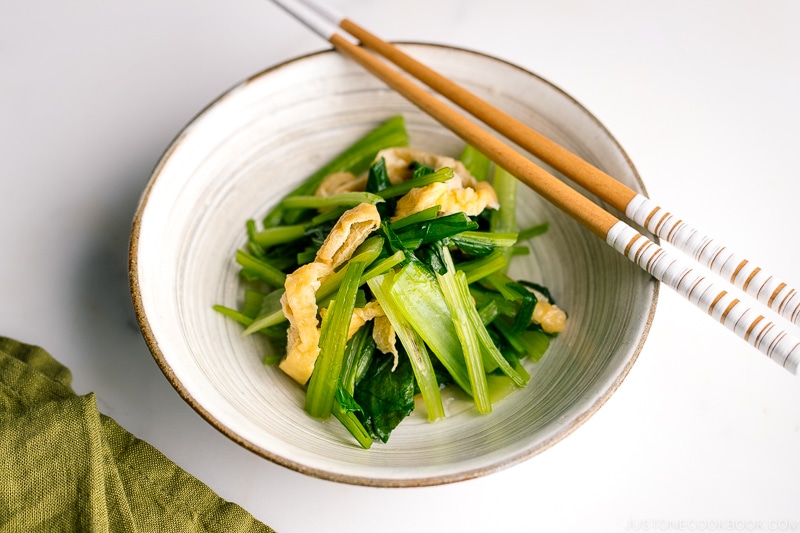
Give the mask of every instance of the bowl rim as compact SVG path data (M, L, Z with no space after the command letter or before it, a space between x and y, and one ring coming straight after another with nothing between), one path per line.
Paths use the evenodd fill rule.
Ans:
M209 412L185 387L175 373L161 349L145 312L139 279L138 260L139 241L142 219L150 195L162 169L196 122L209 110L236 90L277 71L314 57L339 54L335 49L324 49L296 56L264 69L231 86L212 100L185 123L160 156L140 197L132 222L128 251L128 276L133 308L143 337L154 360L170 384L187 403L209 424L238 445L276 464L306 475L329 481L363 486L396 488L444 485L476 478L519 464L544 451L568 436L599 410L618 389L637 360L651 329L659 296L660 283L654 279L650 280L652 300L637 343L631 350L626 364L620 369L605 391L564 428L536 446L524 449L503 461L453 474L399 479L377 478L333 473L323 469L309 467L263 448L239 436ZM643 195L647 196L646 187L628 154L603 123L574 97L538 74L511 62L487 53L453 45L419 41L392 41L395 45L450 50L486 58L535 78L571 102L608 137L628 165Z

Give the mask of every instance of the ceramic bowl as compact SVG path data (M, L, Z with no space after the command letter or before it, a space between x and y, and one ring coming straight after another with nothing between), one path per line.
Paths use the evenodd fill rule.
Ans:
M304 392L277 369L261 365L264 347L256 336L242 337L242 327L211 310L214 303L235 306L241 292L233 253L245 243L244 221L264 215L283 195L355 139L393 115L404 114L413 147L458 156L463 146L460 140L354 64L332 51L303 56L258 74L231 89L203 110L174 140L152 174L135 216L130 247L130 276L133 301L143 335L159 367L185 401L218 430L251 451L290 469L332 481L384 487L434 485L472 478L520 463L561 440L601 407L629 372L645 339L656 304L658 285L653 279L529 190L521 190L519 218L522 226L548 221L551 231L531 241L532 255L517 257L512 275L545 284L570 317L566 328L539 363L528 363L531 384L498 403L490 415L479 415L463 401L448 404L448 418L429 424L419 408L395 430L388 442L363 451L337 421L323 422L309 418L303 410ZM645 189L629 158L603 125L568 94L533 73L490 56L451 47L422 44L402 44L409 53L554 139L641 193Z

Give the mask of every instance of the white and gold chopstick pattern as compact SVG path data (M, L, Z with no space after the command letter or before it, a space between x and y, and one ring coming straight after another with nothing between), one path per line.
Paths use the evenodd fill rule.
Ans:
M796 375L800 361L800 341L768 320L762 315L740 300L666 251L651 240L623 222L619 222L608 232L606 240L612 247L658 279L675 290L774 361Z
M641 194L635 194L626 207L625 213L628 218L667 241L737 287L741 288L760 302L796 324L800 323L800 293L775 276L744 258L735 254L725 246L695 229Z
M748 291L761 302L797 323L800 304L796 291L767 273L736 256L665 211L651 201L527 126L435 72L316 0L272 0L327 40L339 51L352 59L446 127L608 243L612 247L659 280L679 293L771 359L795 375L800 367L800 340L782 329L736 297L670 254L652 240L585 197L535 163L454 110L366 50L370 48L490 126L534 155L625 214L633 221L670 242L702 264L728 276L732 284ZM365 46L354 45L353 38Z

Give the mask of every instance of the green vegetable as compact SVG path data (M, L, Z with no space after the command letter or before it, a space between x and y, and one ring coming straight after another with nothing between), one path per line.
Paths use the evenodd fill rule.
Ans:
M495 249L487 255L476 259L459 263L459 269L463 271L467 276L468 283L471 284L484 278L488 277L497 272L504 271L509 262L507 254L502 250Z
M300 195L290 197L285 199L282 204L285 209L296 209L300 208L309 209L322 209L334 207L353 207L363 203L376 204L385 201L384 198L378 195L366 192L347 192L328 196Z
M381 158L372 164L369 169L367 181L365 188L368 193L377 194L391 186L391 182L389 178L384 158Z
M383 247L383 239L377 236L373 236L366 240L354 253L349 262L361 262L368 266L372 264L381 254ZM322 282L316 294L317 298L317 302L321 307L325 307L327 301L339 288L345 276L346 269L342 268ZM358 281L358 286L363 285L367 280L362 276Z
M243 271L250 274L255 277L264 281L275 288L283 285L285 281L285 274L265 261L239 249L236 254L236 262L242 266Z
M524 241L535 237L543 234L547 232L549 228L549 223L542 223L526 229L521 230L519 233L519 241Z
M491 213L490 219L491 223L491 231L498 232L518 233L518 228L516 214L516 207L517 191L519 183L517 179L502 168L498 167L494 171L493 182L494 189L498 198L499 208Z
M363 423L371 435L383 442L387 442L391 433L401 421L413 411L415 386L414 381L414 374L408 357L401 357L397 366L393 371L393 361L392 357L381 354L374 358L365 376L356 387L354 398L363 411L364 417Z
M372 442L372 435L362 423L358 413L363 413L363 409L358 404L354 398L339 385L336 392L336 397L332 409L332 413L350 433L364 449L370 449Z
M248 324L243 334L248 335L267 328L278 325L286 320L281 307L280 299L284 292L283 288L280 288L262 296L259 311L250 324Z
M382 276L370 279L368 283L373 293L385 312L395 331L412 365L416 380L425 404L429 420L432 421L445 416L436 375L424 341L420 335L403 315L391 293L392 281L392 274L387 274Z
M498 232L494 231L490 232L480 231L465 231L456 235L451 239L451 243L455 245L464 252L470 255L477 256L484 256L489 254L497 248L509 248L515 245L518 239L518 234L509 232Z
M378 195L385 199L392 199L407 194L411 189L423 187L434 183L446 181L453 178L454 174L452 169L445 167L435 172L424 174L420 176L415 176L409 180L389 187L378 192Z
M412 189L452 179L452 168L435 169L415 161L410 164L412 179L392 185L383 158L375 158L378 150L408 144L402 116L393 118L359 140L289 194L259 224L254 220L246 221L247 244L235 254L245 288L242 301L236 308L215 304L216 312L242 325L244 334L260 334L271 343L274 352L264 357L264 364L277 364L286 352L288 322L282 308L286 275L316 258L317 251L345 210L362 203L374 203L381 217L380 228L362 242L349 259L322 280L313 297L322 317L318 355L306 387L305 409L313 418L338 420L360 446L367 449L376 441L387 442L393 430L415 409L414 394L421 394L429 422L446 416L440 388L457 387L474 401L477 413L490 414L495 403L528 383L531 378L523 363L540 359L553 338L530 320L538 299L553 300L546 287L526 280L512 280L506 272L512 258L529 250L518 243L546 231L546 223L520 231L516 222L517 182L508 172L493 166L485 156L466 146L461 160L476 179L493 183L501 208L471 217L462 212L441 216L436 205L395 220L396 202ZM338 171L367 172L365 190L322 197L314 195L324 177ZM361 307L378 313L351 327L351 321ZM399 342L389 349L386 322Z
M488 386L476 330L470 319L468 309L475 306L469 298L469 292L460 290L461 286L456 280L455 268L446 247L440 244L440 253L443 257L443 262L445 266L444 273L437 273L436 277L442 290L443 296L451 315L452 324L460 343L473 393L473 397L478 411L482 413L488 413L492 410L488 392ZM464 276L462 271L460 276Z
M340 379L340 384L348 394L352 395L355 389L355 385L363 378L372 359L377 346L372 336L372 323L368 323L364 327L360 328L346 344L343 360L343 364Z
M251 241L259 245L263 248L267 248L281 244L296 241L304 236L307 226L303 224L290 225L266 228L260 231L252 233L250 237Z
M441 206L432 206L392 222L389 224L393 231L397 231L417 223L426 222L435 219Z
M362 379L370 365L376 347L371 335L372 327L368 324L358 330L347 343L344 352L341 374L333 404L332 413L353 436L360 445L366 449L370 448L372 443L372 437L361 421L363 417L363 410L353 397L356 383Z
M436 356L457 384L472 397L472 387L461 346L452 318L451 314L435 276L418 261L410 261L395 275L389 291L394 305Z
M409 143L403 116L394 116L373 130L369 132L308 178L287 196L309 195L314 193L324 178L329 175L336 172L351 172L355 174L359 174L368 168L378 151L387 148L398 146L405 146ZM264 227L269 227L284 223L293 224L303 216L298 211L290 214L284 218L285 208L279 203L263 220Z
M550 337L541 330L529 329L519 332L513 332L513 321L506 316L499 316L493 323L497 329L517 351L537 361L542 357L549 346L550 341Z
M313 373L309 382L305 407L310 415L319 418L327 418L331 413L341 370L344 354L344 348L361 276L365 266L364 261L348 262L343 280L335 300L331 300L328 311L323 320L320 341L320 351Z
M235 309L221 305L217 304L213 306L214 310L236 321L245 326L249 326L253 322L253 318L249 317L244 313Z
M459 159L465 166L472 176L476 178L479 181L485 181L489 179L492 165L490 159L473 147L468 144L464 149Z
M498 349L485 327L478 311L471 299L466 274L462 271L457 271L447 248L441 245L440 253L447 270L445 274L436 276L441 280L445 280L449 287L445 292L450 307L460 307L463 318L468 324L468 328L475 337L475 341L479 342L483 359L490 362L487 366L498 368L519 387L523 387L528 380L511 366ZM477 366L476 362L471 363ZM448 278L452 277L452 281Z
M453 214L403 225L399 230L390 225L395 234L405 249L412 250L424 245L443 240L451 237L455 238L465 232L478 228L478 224L462 212L458 212Z

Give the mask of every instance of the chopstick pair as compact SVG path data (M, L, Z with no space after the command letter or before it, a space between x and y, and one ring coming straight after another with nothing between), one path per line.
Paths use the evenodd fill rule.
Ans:
M373 54L367 48L383 57L621 212L632 221L657 235L793 323L800 324L800 293L779 279L686 224L653 202L524 124L434 71L317 0L272 0L277 4L328 41L340 52L355 61L466 142L474 147L657 279L675 290L795 376L800 368L800 340L779 327L755 310L666 251L653 241L576 191L538 165L471 121Z

